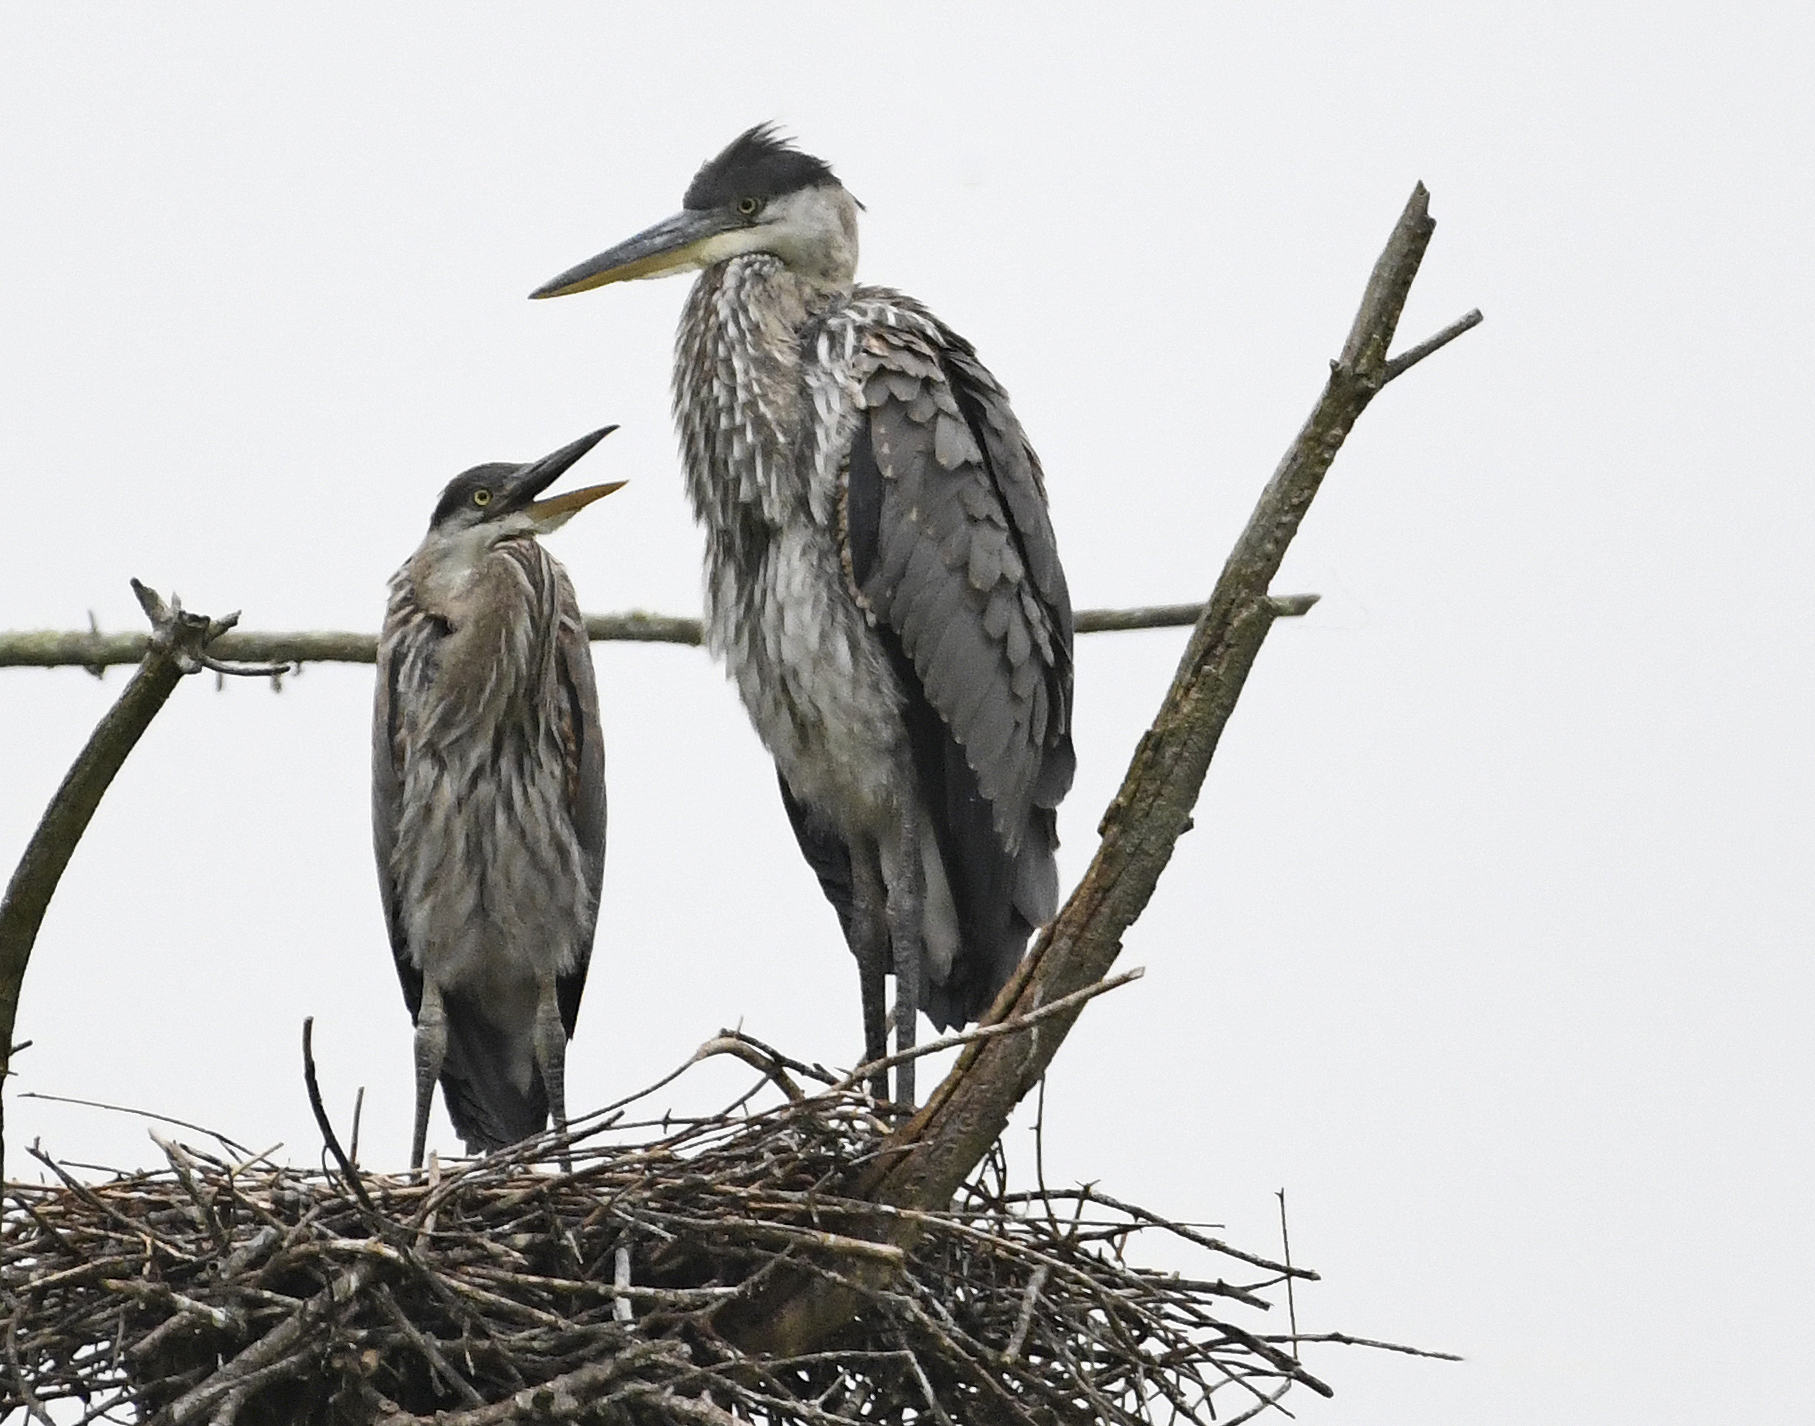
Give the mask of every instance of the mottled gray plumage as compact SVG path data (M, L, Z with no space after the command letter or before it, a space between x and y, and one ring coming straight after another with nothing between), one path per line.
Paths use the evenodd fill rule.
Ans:
M399 977L416 1028L417 1096L411 1166L422 1160L430 1095L438 1078L453 1124L471 1153L500 1148L543 1130L552 1107L557 1129L565 1129L564 1046L573 1032L594 938L605 843L606 808L600 718L588 640L570 580L536 540L615 484L536 501L541 491L607 433L601 430L534 464L476 466L448 484L421 546L394 576L379 646L373 736L373 827L381 896Z
M910 297L855 283L857 205L827 167L757 128L700 170L681 213L549 283L536 295L558 295L618 279L702 266L684 309L675 350L674 405L691 501L706 533L706 628L776 765L791 822L861 964L868 1055L882 1053L881 974L897 974L901 1044L912 1045L916 1005L942 1027L977 1019L1013 970L1032 930L1056 911L1055 810L1071 782L1071 611L1037 461L1001 389L966 342ZM912 1100L911 1065L897 1092Z

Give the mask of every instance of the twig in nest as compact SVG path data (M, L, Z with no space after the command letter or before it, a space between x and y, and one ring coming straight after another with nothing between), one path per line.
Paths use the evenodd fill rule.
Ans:
M1279 1208L1283 1255L1287 1271L1285 1278L1289 1321L1293 1342L1293 1357L1299 1357L1296 1343L1298 1328L1291 1268L1291 1260L1285 1191L1283 1187L1277 1193Z
M1003 1021L978 1025L856 1067L834 1087L842 1091L900 1063L973 1043L1002 1037L1035 1028L1043 1021L1065 1014L1097 996L1139 979L1146 973L1143 967L1137 967L1101 980L1052 1001L1028 1013Z
M1003 1352L1004 1360L1012 1360L1017 1356L1025 1342L1037 1302L1051 1270L1048 1265L1043 1264L1036 1268L1026 1287L1020 1315L1017 1320L1015 1328Z
M616 1320L626 1322L632 1320L632 1309L629 1297L624 1294L631 1285L631 1263L629 1246L621 1243L614 1251L614 1272L613 1283L620 1293L613 1299L613 1315Z
M376 1210L361 1181L359 1175L339 1143L320 1093L312 1050L313 1016L304 1019L302 1037L304 1079L312 1110L326 1146L336 1162L346 1183L368 1214L375 1214Z
M9 1320L5 1334L5 1348L9 1370L21 1403L30 1415L45 1426L57 1426L56 1422L44 1409L21 1363L17 1344L18 1330L26 1309L23 1303Z
M757 1069L768 1079L773 1082L790 1101L798 1102L804 1098L803 1093L773 1053L766 1053L765 1048L735 1032L722 1031L719 1035L701 1045L689 1062L691 1064L719 1055L729 1055L737 1058Z
M1339 1332L1328 1332L1313 1334L1293 1334L1290 1340L1294 1343L1316 1342L1363 1347L1438 1360L1459 1362L1467 1359L1459 1354L1415 1347L1381 1340L1362 1338ZM1270 1342L1282 1339L1264 1335L1259 1340Z
M36 1091L23 1091L18 1098L78 1106L131 1115L208 1136L232 1153L243 1156L251 1154L249 1149L222 1132L185 1120L131 1106ZM14 1053L25 1046L14 1046Z
M375 1292L387 1316L399 1331L428 1361L433 1371L470 1406L483 1406L486 1402L466 1378L448 1362L440 1348L420 1331L398 1305L388 1285L379 1284Z

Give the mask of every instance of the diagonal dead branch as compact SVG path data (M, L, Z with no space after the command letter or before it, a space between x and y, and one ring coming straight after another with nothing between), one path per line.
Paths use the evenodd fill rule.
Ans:
M39 928L67 864L113 778L184 674L198 671L207 647L235 624L237 613L218 620L185 611L175 598L169 603L135 579L131 586L152 627L138 671L99 724L58 788L16 867L0 907L0 1080L7 1072L21 986ZM4 1158L3 1117L0 1117L0 1164Z

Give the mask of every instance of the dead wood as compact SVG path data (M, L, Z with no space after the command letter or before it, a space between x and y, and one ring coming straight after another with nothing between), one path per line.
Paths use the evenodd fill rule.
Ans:
M766 1069L752 1091L778 1102L692 1120L626 1122L615 1109L574 1130L418 1179L273 1167L265 1159L227 1159L161 1139L169 1166L88 1185L59 1169L51 1184L10 1184L0 1234L0 1312L8 1324L0 1412L82 1408L88 1420L268 1423L651 1423L750 1420L816 1426L917 1421L1061 1423L1231 1420L1295 1383L1328 1392L1295 1358L1289 1334L1262 1329L1285 1280L1316 1275L1231 1248L1193 1227L1086 1189L1013 1191L997 1154L938 1208L884 1214L915 1226L910 1249L875 1240L876 1205L848 1195L849 1167L871 1161L889 1135L887 1120L859 1089L789 1061L814 1092L776 1090L773 1050L745 1041ZM841 1287L857 1304L837 1342L760 1357L740 1350L715 1329L719 1306L747 1299L778 1266ZM1143 1245L1165 1241L1172 1272L1141 1266ZM565 1150L573 1171L547 1171Z
M220 664L208 653L209 646L237 622L237 613L218 620L185 611L177 598L169 603L135 579L131 586L153 629L149 636L141 636L140 667L96 729L54 795L15 870L0 906L0 1082L8 1071L20 989L40 925L68 861L116 773L183 676L207 667L226 674L245 671ZM3 1109L0 1105L0 1166L4 1161Z
M149 644L145 635L84 630L25 630L0 632L0 667L81 667L98 674L108 666L139 663ZM221 639L214 651L222 658L259 661L289 666L326 662L375 664L376 635L351 631L311 631L277 632L237 630ZM596 642L640 642L697 646L703 641L699 619L634 611L584 616L589 637ZM1087 609L1076 611L1075 624L1079 634L1193 626L1203 611L1199 604L1171 604L1121 609Z

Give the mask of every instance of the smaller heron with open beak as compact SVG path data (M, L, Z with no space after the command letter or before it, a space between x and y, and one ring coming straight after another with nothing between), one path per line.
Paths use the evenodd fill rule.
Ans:
M567 1121L563 1072L594 940L605 846L606 794L597 690L584 623L568 575L537 541L623 481L545 497L542 492L616 427L606 426L533 463L477 465L446 485L420 546L393 578L378 654L373 739L373 828L381 897L398 972L415 1027L416 1094L411 1166L423 1163L431 1095L438 1079L449 1116L470 1153L501 1148Z

